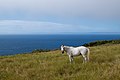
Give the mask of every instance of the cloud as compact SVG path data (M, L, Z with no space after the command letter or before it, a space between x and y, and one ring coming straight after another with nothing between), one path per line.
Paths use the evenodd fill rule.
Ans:
M0 20L0 34L67 34L65 33L70 34L76 34L90 32L119 32L119 27L114 27L114 29L108 26L109 27L99 26L100 27L93 26L77 25L62 24L58 23L48 22L32 21L15 20Z
M1 14L8 13L10 14L17 13L21 12L22 14L22 12L26 14L35 16L36 15L52 15L62 17L83 17L100 18L113 18L117 19L116 18L120 19L120 0L1 0L0 3L0 10Z
M58 33L62 34L67 33L72 33L91 32L119 32L120 28L119 29L120 23L120 0L0 0L0 34L39 34L43 33L44 34L54 34ZM103 21L108 21L108 23L107 23ZM101 20L98 19L103 19Z
M13 20L1 20L0 23L0 34L53 34L60 33L71 32L75 32L76 31L72 25L62 24L49 22L45 22L33 21L27 21Z

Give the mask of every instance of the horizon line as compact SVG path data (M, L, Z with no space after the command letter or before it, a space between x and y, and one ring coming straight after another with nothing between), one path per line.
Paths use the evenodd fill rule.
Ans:
M93 35L98 34L108 35L111 34L120 34L120 32L82 32L80 33L40 33L36 34L38 33L35 33L31 34L33 33L20 34L0 34L1 35L75 35L88 34L95 34Z

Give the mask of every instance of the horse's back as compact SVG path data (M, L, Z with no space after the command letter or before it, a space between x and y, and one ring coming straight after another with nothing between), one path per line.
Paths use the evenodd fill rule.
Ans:
M79 46L78 48L82 55L83 54L84 54L88 52L88 48L84 46Z
M80 46L76 48L82 49L86 49L88 48L84 46Z

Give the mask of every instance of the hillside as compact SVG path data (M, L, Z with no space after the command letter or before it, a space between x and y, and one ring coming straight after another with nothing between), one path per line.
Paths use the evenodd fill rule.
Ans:
M70 64L68 58L69 57L65 54L62 55L60 50L51 51L47 52L43 52L39 53L40 52L36 52L29 54L22 54L7 56L0 56L0 80L120 80L120 44L112 44L110 45L105 45L90 47L91 54L90 57L90 62L85 64L82 63L82 57L75 57L74 59L74 63Z
M120 40L99 40L101 41L96 41L84 44L82 45L85 46L89 46L89 47L93 46L104 45L104 44L107 45L105 44L109 45L116 44L120 44Z

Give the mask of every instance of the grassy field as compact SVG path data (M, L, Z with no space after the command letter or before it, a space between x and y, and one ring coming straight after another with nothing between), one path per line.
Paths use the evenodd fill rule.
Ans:
M0 56L0 80L120 80L120 44L115 44L111 45L105 45L90 47L91 54L90 55L90 62L88 63L83 64L82 61L82 57L76 57L75 56L74 61L71 65L69 62L69 60L67 54L62 55L60 51L61 50L57 50L48 52L35 53L27 54L22 54L7 56Z

